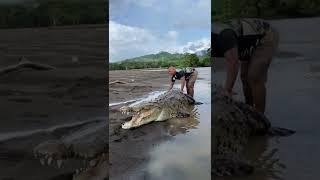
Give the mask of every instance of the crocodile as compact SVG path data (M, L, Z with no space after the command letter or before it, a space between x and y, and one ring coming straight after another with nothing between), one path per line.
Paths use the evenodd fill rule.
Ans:
M212 123L212 176L220 177L231 176L245 176L253 173L255 169L254 165L252 164L244 158L244 148L252 136L288 136L294 134L296 131L277 127L272 127L270 122L265 115L254 110L254 108L244 103L225 96L222 94L222 87L215 85L212 91L212 104L213 108Z
M54 166L58 168L63 168L67 164L68 160L80 160L84 162L84 167L78 169L74 169L73 176L73 180L103 180L108 179L108 170L109 166L108 155L108 129L107 125L105 121L101 122L94 122L77 129L70 132L66 135L58 139L49 140L45 141L34 147L33 151L36 158L39 159L42 165L47 165ZM55 132L58 134L60 132Z
M162 94L155 99L150 101L140 103L121 107L120 110L123 113L132 115L132 119L122 124L122 128L125 129L137 128L138 127L150 123L154 121L163 121L174 118L180 118L189 117L193 110L193 105L197 104L195 100L190 96L179 91L180 90L173 89Z

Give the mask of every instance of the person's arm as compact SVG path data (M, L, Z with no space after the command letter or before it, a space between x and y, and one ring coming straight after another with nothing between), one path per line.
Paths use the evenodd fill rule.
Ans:
M170 77L169 89L167 90L169 91L173 88L174 82L173 80L172 82L172 77Z
M236 47L227 51L225 54L226 63L227 75L225 83L224 88L228 96L232 96L232 91L234 84L236 80L239 69L238 51L237 47Z
M183 78L182 76L180 80L181 86L181 91L183 92L186 82L184 75Z

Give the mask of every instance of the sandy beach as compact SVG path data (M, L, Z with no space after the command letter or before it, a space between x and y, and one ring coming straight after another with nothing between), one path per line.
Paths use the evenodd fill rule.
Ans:
M109 103L114 103L126 101L134 99L138 97L144 96L153 91L166 90L169 86L169 78L166 69L153 70L151 69L149 70L133 70L125 71L121 70L115 71L109 71L109 83L111 83L109 86Z
M62 174L68 174L57 179L70 179L74 166L79 166L79 162L61 169L42 166L38 160L34 159L31 149L40 142L50 139L54 139L63 135L64 133L52 134L46 130L56 126L64 127L69 124L99 119L106 122L107 113L106 73L106 40L106 29L105 25L93 25L91 26L75 26L55 28L19 29L0 29L0 69L5 68L10 65L17 65L22 55L31 62L45 64L55 67L55 69L42 71L26 68L0 75L0 105L1 109L0 142L0 179L23 180L21 179L36 180L50 179Z

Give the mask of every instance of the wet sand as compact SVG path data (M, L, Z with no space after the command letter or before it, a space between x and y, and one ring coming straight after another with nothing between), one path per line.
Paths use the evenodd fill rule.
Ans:
M146 70L138 70L120 71L122 70L114 71L109 71L109 83L111 83L119 81L119 83L109 84L109 103L114 103L126 101L134 99L138 97L145 96L149 93L155 91L166 90L169 86L169 77L165 69L160 69L156 70L148 69L150 70L144 69Z
M127 179L129 177L134 180L137 179L156 179L155 173L160 173L159 179L171 179L188 169L184 166L173 165L168 158L165 162L158 159L160 156L167 157L172 156L179 157L181 153L181 162L187 162L189 158L182 157L184 153L174 152L179 150L172 147L182 147L187 146L186 140L190 142L189 145L198 148L201 140L197 139L198 145L189 139L179 140L179 134L186 138L189 130L198 128L199 121L193 118L181 119L174 119L162 122L153 123L131 130L124 130L120 127L122 123L130 119L130 117L123 115L119 112L119 108L125 104L119 104L121 105L109 106L109 133L109 145L110 161L111 165L110 170L110 179L114 180ZM147 97L149 93L156 91L162 91L168 89L168 76L165 70L161 71L149 70L132 70L128 71L109 71L109 82L121 81L121 83L115 83L109 86L109 103L125 102L126 101ZM199 151L194 159L201 161L197 164L203 165L203 159L208 160L208 169L210 169L210 152L207 157L201 153L206 151ZM171 169L169 174L161 171L165 168L163 163L169 163ZM167 154L161 151L163 149L171 148L171 154ZM202 138L205 142L210 143L209 139ZM157 172L152 168L157 164ZM208 105L205 112L211 111ZM210 119L207 114L203 115L206 119ZM198 177L206 177L206 175L198 175ZM205 165L201 170L205 171ZM202 125L208 129L209 126ZM210 77L210 72L206 76ZM198 130L195 130L195 134L197 134ZM171 145L166 145L170 141ZM209 153L209 148L205 148ZM191 151L195 150L189 147ZM205 174L209 175L210 171ZM207 88L205 91L209 92ZM192 166L192 160L190 165ZM191 174L197 176L191 172Z
M238 178L223 178L226 179L239 179L254 180L258 179L273 180L300 180L302 179L315 180L319 179L318 169L320 156L318 153L320 149L319 136L320 117L319 113L320 99L320 63L319 59L320 45L319 27L320 18L314 18L310 19L280 20L272 22L280 33L280 48L270 67L269 71L267 87L268 91L266 113L273 125L296 130L296 134L285 138L256 138L251 141L249 146L245 150L248 158L257 165L257 171L250 177ZM222 83L225 75L223 67L223 61L217 58L217 63L214 82ZM238 78L235 91L240 94L234 98L243 99L240 82Z
M66 124L98 119L106 121L107 117L106 112L107 103L106 82L106 73L107 73L105 60L107 56L105 36L106 38L106 29L105 25L95 25L91 26L79 26L60 28L14 29L0 30L0 69L8 66L17 64L21 56L25 56L29 61L37 63L46 64L56 67L56 69L45 71L41 71L30 69L24 69L0 75L0 108L1 106L0 123L0 179L7 179L18 180L22 179L35 180L40 180L49 179L60 174L71 173L74 167L67 166L63 169L57 169L50 167L41 166L39 161L33 158L32 153L32 148L40 142L50 139L54 139L69 132L61 132L57 134L45 130L54 126L65 126ZM13 138L16 133L23 135L29 131L39 131L34 134L29 134L25 137ZM59 179L70 179L70 175L66 175L65 178L60 177ZM76 162L74 166L80 166Z

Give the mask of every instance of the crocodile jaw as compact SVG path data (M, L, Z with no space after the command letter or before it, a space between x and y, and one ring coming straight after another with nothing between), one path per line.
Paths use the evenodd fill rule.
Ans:
M95 160L99 161L94 165L90 167L90 166L83 170L73 175L73 179L71 180L100 180L105 179L107 178L109 173L108 168L109 170L109 165L108 154L103 154Z
M131 120L122 124L122 128L124 129L128 129L140 126L144 124L151 123L149 122L156 121L161 113L161 110L158 108L153 108L145 110L147 109L142 110L139 112L133 115Z

